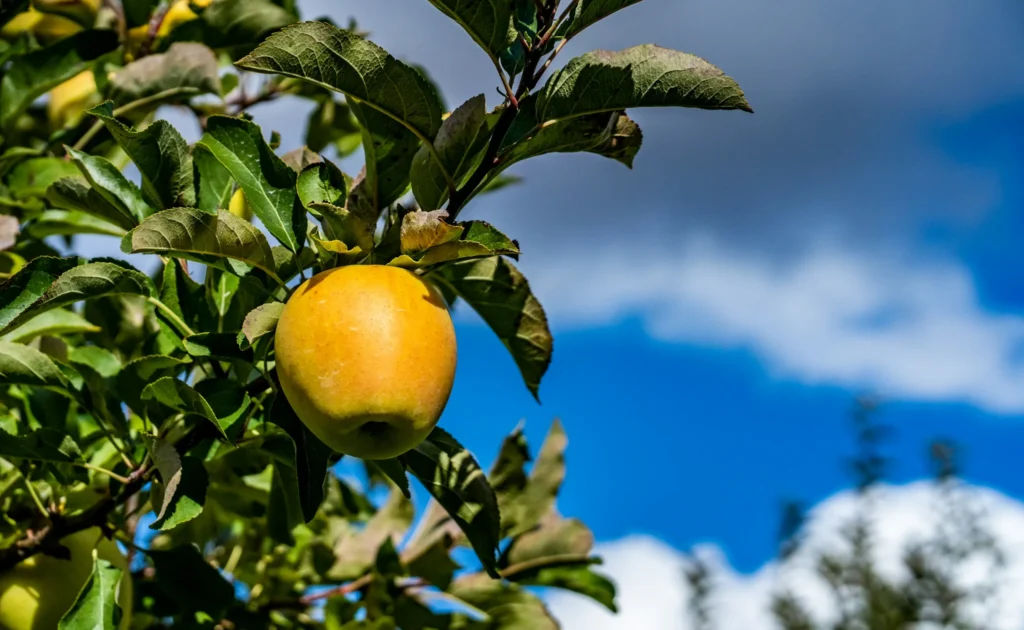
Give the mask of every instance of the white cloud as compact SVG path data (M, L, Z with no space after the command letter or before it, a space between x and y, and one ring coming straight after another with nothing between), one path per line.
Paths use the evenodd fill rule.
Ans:
M714 347L750 348L773 371L798 381L867 389L894 398L927 401L965 401L998 413L1024 412L1024 369L1019 352L1024 345L1024 317L991 313L981 306L970 274L958 263L911 263L899 258L821 247L787 261L728 251L710 240L694 240L673 255L660 250L620 251L574 259L557 257L523 262L536 291L557 326L603 325L631 316L641 316L651 334L661 339Z
M555 593L548 599L552 610L567 630L690 630L691 624L686 607L690 591L683 576L687 559L678 551L653 538L638 536L599 546L598 552L605 558L604 571L614 577L619 587L620 615L612 615L597 605L575 594ZM839 531L857 511L857 500L852 493L841 493L820 504L810 515L806 541L801 551L784 567L772 562L751 576L733 572L717 547L702 547L695 551L713 570L715 586L712 613L717 630L777 630L769 609L772 595L784 587L797 594L820 622L834 617L834 603L813 570L813 558L818 550L835 549L841 538ZM984 611L974 611L993 630L1018 630L1024 626L1024 600L1018 595L1024 591L1024 505L989 489L970 488L970 500L1005 553L1005 565L995 574L991 565L982 561L967 565L959 574L965 585L978 584L986 576L995 576L999 587ZM875 496L876 559L883 574L896 580L903 575L899 559L906 546L931 536L942 520L936 510L938 498L933 485L922 482L899 487L881 487Z

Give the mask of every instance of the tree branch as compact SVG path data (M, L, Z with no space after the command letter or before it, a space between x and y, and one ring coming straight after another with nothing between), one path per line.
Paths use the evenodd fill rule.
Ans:
M56 515L52 516L49 524L37 530L29 532L22 538L9 547L0 550L0 574L4 573L26 559L38 554L48 552L59 554L60 540L69 535L91 528L105 525L110 514L142 489L149 480L149 475L155 468L145 464L128 475L127 482L116 496L103 499L80 514L67 518ZM216 435L212 424L204 423L187 433L174 447L182 455L208 437Z
M487 176L499 163L498 154L519 110L518 104L536 85L546 69L550 66L551 59L538 71L537 67L543 56L543 46L539 43L527 51L525 65L515 97L515 106L511 105L506 107L495 125L488 148L480 164L463 186L451 194L447 208L449 222L454 222L463 207ZM551 14L541 16L544 22L539 30L543 31L548 26L554 26L554 13L557 9L557 2L555 7L551 9ZM553 53L552 59L557 53L560 48Z
M109 514L123 502L140 490L147 481L148 468L141 467L129 475L129 483L124 486L117 497L110 497L99 502L80 514L69 518L53 516L49 524L38 530L31 532L8 548L0 550L0 574L10 570L19 563L39 553L57 550L61 539L77 532L104 524Z

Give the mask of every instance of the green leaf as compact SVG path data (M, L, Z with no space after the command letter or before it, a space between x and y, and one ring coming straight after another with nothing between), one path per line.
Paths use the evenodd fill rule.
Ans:
M167 121L158 120L142 131L137 131L114 118L113 104L109 101L86 112L100 119L119 145L138 167L142 177L142 193L148 204L155 208L192 207L196 205L195 187L191 154L186 141Z
M414 509L412 502L396 489L391 492L387 501L361 530L355 530L337 540L334 551L334 563L327 574L331 579L344 580L357 578L373 565L379 549L389 541L396 545L411 525L414 517Z
M120 237L124 235L126 230L105 220L99 219L91 214L76 211L54 210L47 210L39 214L26 229L25 233L33 238L42 239L52 236L71 236L79 234L93 234Z
M619 10L639 3L642 0L579 0L556 31L555 38L563 39L572 38L585 29Z
M214 425L224 439L229 440L228 430L234 422L234 418L220 419L205 397L183 381L170 376L165 376L150 383L143 388L140 399L146 407L146 411L152 421L161 422L180 412L207 420Z
M144 221L125 237L124 244L129 246L130 253L157 253L185 258L212 265L222 269L233 270L220 259L236 260L263 270L273 278L277 278L273 255L266 238L258 228L224 210L212 215L196 208L177 208L156 213Z
M116 630L121 624L122 611L117 602L118 586L124 571L105 560L94 558L92 573L71 608L64 614L59 623L58 630Z
M544 567L525 572L515 578L516 583L530 586L549 587L572 591L588 597L604 606L613 613L619 612L615 603L616 589L615 584L604 576L592 571L589 565L599 562L593 559L582 562L558 566Z
M219 210L228 208L234 185L231 173L210 152L203 150L193 151L193 162L195 166L195 176L198 180L197 187L197 197L198 207L203 211L214 214Z
M285 303L271 302L259 306L246 315L241 332L237 335L238 346L245 350L253 345L262 337L274 333L279 319L285 307Z
M217 570L207 563L200 551L192 543L168 550L159 551L151 550L146 552L152 560L155 568L155 578L160 589L178 605L182 611L202 611L214 619L221 619L224 611L235 601L234 589Z
M400 459L396 458L391 459L373 460L365 460L366 464L373 467L394 483L406 498L410 498L411 496L408 477L404 466Z
M5 341L20 343L27 343L36 337L45 336L57 336L80 333L97 332L101 329L77 313L63 309L55 309L41 313L0 338Z
M206 133L196 146L209 151L232 175L244 192L254 213L283 245L295 253L300 249L305 235L306 215L299 203L295 188L297 175L270 148L264 140L258 126L246 120L221 116L213 116L208 120Z
M49 186L64 177L78 175L78 170L75 165L61 158L47 156L28 159L20 162L11 169L6 181L11 195L14 199L21 200L43 197L46 193Z
M269 37L250 54L235 64L240 68L256 72L271 73L300 78L343 93L397 120L427 143L432 139L440 128L442 108L435 89L418 70L400 62L376 45L350 31L340 29L324 22L306 22L287 27Z
M122 262L94 262L71 268L54 281L44 293L32 302L20 299L16 300L19 308L0 330L2 334L44 311L68 305L82 300L117 294L151 296L153 291L152 281L145 275ZM28 266L12 278L7 283L15 282ZM4 294L5 284L0 290L0 295ZM34 291L27 296L23 295L18 297L30 297Z
M486 222L475 221L453 225L446 222L447 212L440 210L429 212L418 211L406 214L402 222L400 239L402 254L388 262L389 265L411 268L420 268L461 259L478 258L504 254L518 257L519 249L516 243Z
M304 169L315 164L323 163L324 159L317 153L310 150L307 146L303 146L288 152L281 156L282 161L297 174L301 173ZM270 144L275 150L280 143L280 136L274 132ZM273 140L276 136L277 140Z
M130 212L112 204L102 195L90 186L80 175L76 167L75 177L64 177L51 184L46 193L47 200L55 207L88 214L125 230L130 230L136 226L138 222Z
M450 553L453 542L449 536L443 536L435 541L428 547L414 556L408 558L404 553L402 559L408 568L410 575L425 578L433 585L442 590L446 590L451 583L455 572L462 567L451 558Z
M147 439L146 445L150 455L157 467L162 484L162 498L157 509L157 519L150 525L151 529L166 531L197 517L203 511L209 479L205 468L201 460L191 457L182 458L172 444L162 439Z
M500 164L490 175L488 182L509 166L535 156L552 153L589 152L615 159L630 167L642 144L643 137L639 126L622 112L601 113L546 123L539 118L536 99L528 97L522 101L520 110L500 152Z
M413 160L410 175L413 192L421 208L425 210L433 210L441 207L450 193L445 174L450 174L457 186L461 186L478 165L483 156L490 138L490 128L487 117L485 97L481 94L469 100L454 111L443 123L433 143L434 151L429 150L426 146L420 148Z
M235 380L224 378L214 378L201 380L195 386L196 391L205 398L212 409L219 425L232 443L241 437L252 408L252 400L241 383Z
M308 430L299 419L283 394L279 394L274 400L273 406L267 419L282 428L291 438L295 447L295 461L294 466L297 477L297 495L304 520L308 522L314 518L325 496L325 484L331 457L334 453Z
M69 258L39 257L30 261L16 273L0 285L0 333L12 329L11 323L23 312L42 297L59 276L80 263L79 259Z
M52 88L86 69L87 63L116 48L119 42L115 31L87 30L59 41L52 45L15 58L0 82L0 128L10 128L30 104Z
M299 485L297 471L295 465L295 453L294 442L285 435L271 433L262 442L262 449L272 454L274 461L271 477L267 507L267 530L273 540L291 546L297 544L292 531L305 520L299 502L298 491Z
M508 0L429 0L433 5L461 26L497 65L497 55L510 46L517 36L513 21L513 3Z
M211 332L207 333L200 333L187 337L183 341L185 349L191 356L199 358L210 358L220 360L239 360L250 362L254 360L253 352L239 349L237 338L237 333L226 332L222 333Z
M538 597L514 585L507 585L498 580L493 580L482 574L473 574L456 579L449 589L449 593L456 598L487 614L490 621L490 627L505 630L558 630L559 626Z
M300 172L296 185L296 190L302 204L308 208L311 204L324 203L340 207L344 207L347 198L348 184L344 175L333 163L326 161L309 165Z
M261 41L271 32L296 21L295 15L276 3L269 0L219 0L212 3L203 11L201 16L204 29L200 40L216 48L231 48L233 53L250 51L254 44Z
M195 282L189 275L186 261L172 257L164 263L162 271L162 280L159 292L159 300L192 329L205 329L214 326L214 316L206 295L206 287L202 284ZM177 326L162 309L156 311L157 316L165 320L171 326Z
M558 516L553 512L549 512L539 527L517 537L507 551L509 568L502 573L507 577L517 574L517 569L536 564L543 559L554 560L564 558L574 562L587 559L593 547L594 539L592 532L578 519L565 519Z
M696 56L652 45L644 45L617 52L597 50L574 59L550 78L539 94L538 111L540 120L545 123L572 117L637 107L675 106L708 109L737 109L752 111L737 83L716 67Z
M137 413L141 415L144 411L144 406L140 398L141 393L147 385L162 377L171 377L177 375L187 366L193 362L187 357L180 359L163 355L148 355L133 360L127 363L116 377L115 382L117 390L126 404Z
M83 346L70 347L68 358L70 363L87 366L105 379L115 377L123 367L120 359L110 351L98 346Z
M421 141L405 127L386 115L366 106L350 103L350 107L359 121L363 136L362 141L366 165L364 173L354 183L348 206L364 222L375 226L380 211L401 197L410 185L410 169Z
M425 441L415 448L402 456L408 470L419 480L465 534L488 574L497 577L496 555L500 538L500 518L496 497L483 471L474 457L452 437L440 428L435 428Z
M543 309L530 290L527 280L511 263L500 256L445 265L427 276L445 285L466 301L488 324L509 350L517 364L529 390L537 397L540 382L551 361L552 338Z
M333 98L320 98L316 108L310 115L307 125L305 143L311 150L321 152L328 146L333 145L337 151L338 158L343 158L354 152L361 144L361 131L348 105Z
M17 460L22 459L62 464L83 462L82 454L78 446L71 437L64 431L52 428L41 428L21 436L14 436L0 429L0 457Z
M138 223L153 213L153 209L146 203L138 187L127 179L117 167L104 157L90 155L67 146L66 151L96 192L125 216L131 217L134 223Z
M133 116L153 111L160 105L185 99L200 94L220 94L220 83L217 59L207 46L195 43L173 43L165 53L149 55L130 63L114 75L110 82L110 98L119 106L146 100L146 107L137 106L132 110Z

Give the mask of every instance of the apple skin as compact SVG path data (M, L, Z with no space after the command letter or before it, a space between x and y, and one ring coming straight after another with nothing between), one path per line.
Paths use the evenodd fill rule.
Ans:
M242 189L240 188L235 191L230 199L228 211L233 215L246 221L251 221L253 216L252 210Z
M64 560L42 555L36 555L20 563L7 573L0 575L0 630L56 630L62 616L70 609L92 572L92 549L97 548L99 558L108 561L123 571L117 599L123 613L120 628L124 630L131 626L132 584L127 561L118 548L115 542L104 537L99 528L90 528L65 537L61 541L71 552L71 560Z
M419 445L434 428L446 404L454 382L457 354L455 331L445 303L435 289L406 269L375 265L351 265L322 272L301 285L289 299L278 323L275 336L276 365L282 388L293 409L310 431L333 450L367 460L393 458Z
M60 129L78 124L85 115L85 111L98 102L100 97L95 80L94 74L90 69L76 75L51 90L47 106L48 118L53 129Z
M82 26L70 19L59 15L40 12L30 6L27 11L20 13L0 28L0 39L13 40L26 33L30 32L45 45L49 44L79 32L82 30Z

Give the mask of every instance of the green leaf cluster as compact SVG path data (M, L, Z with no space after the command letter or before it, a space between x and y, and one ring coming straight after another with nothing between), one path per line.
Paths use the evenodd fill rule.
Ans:
M557 2L429 0L474 41L495 66L502 101L491 108L480 94L449 112L423 67L397 59L357 30L322 21L300 22L294 0L126 1L118 12L81 0L54 3L67 29L43 31L26 18L27 3L4 3L0 20L0 251L0 572L37 553L61 554L60 537L95 526L126 545L135 561L129 574L99 559L61 628L114 627L130 612L134 627L339 628L557 628L535 587L574 590L614 610L614 585L594 570L593 537L583 522L561 516L554 505L564 473L565 433L556 421L534 464L521 429L508 436L489 474L455 437L438 427L423 444L391 461L340 463L365 472L363 484L336 474L340 458L306 429L278 388L273 339L283 306L301 281L341 265L374 264L402 267L432 283L451 306L461 301L476 311L504 344L534 397L551 360L553 344L545 312L518 267L519 243L488 222L459 219L469 200L519 181L505 170L536 155L587 151L632 166L643 136L625 109L655 106L750 110L738 86L715 67L691 55L650 46L583 54L547 77L555 57L581 30L637 0L576 0L559 9ZM279 98L311 102L305 148L282 154L280 136L253 123L248 109ZM192 113L203 134L193 143L157 114L167 104ZM76 256L82 234L105 242L104 257ZM134 583L134 609L121 611L113 596L124 579ZM344 173L336 162L361 148L366 163L359 172ZM452 557L460 545L473 550L477 561L462 567ZM420 491L431 501L417 518L410 499Z

